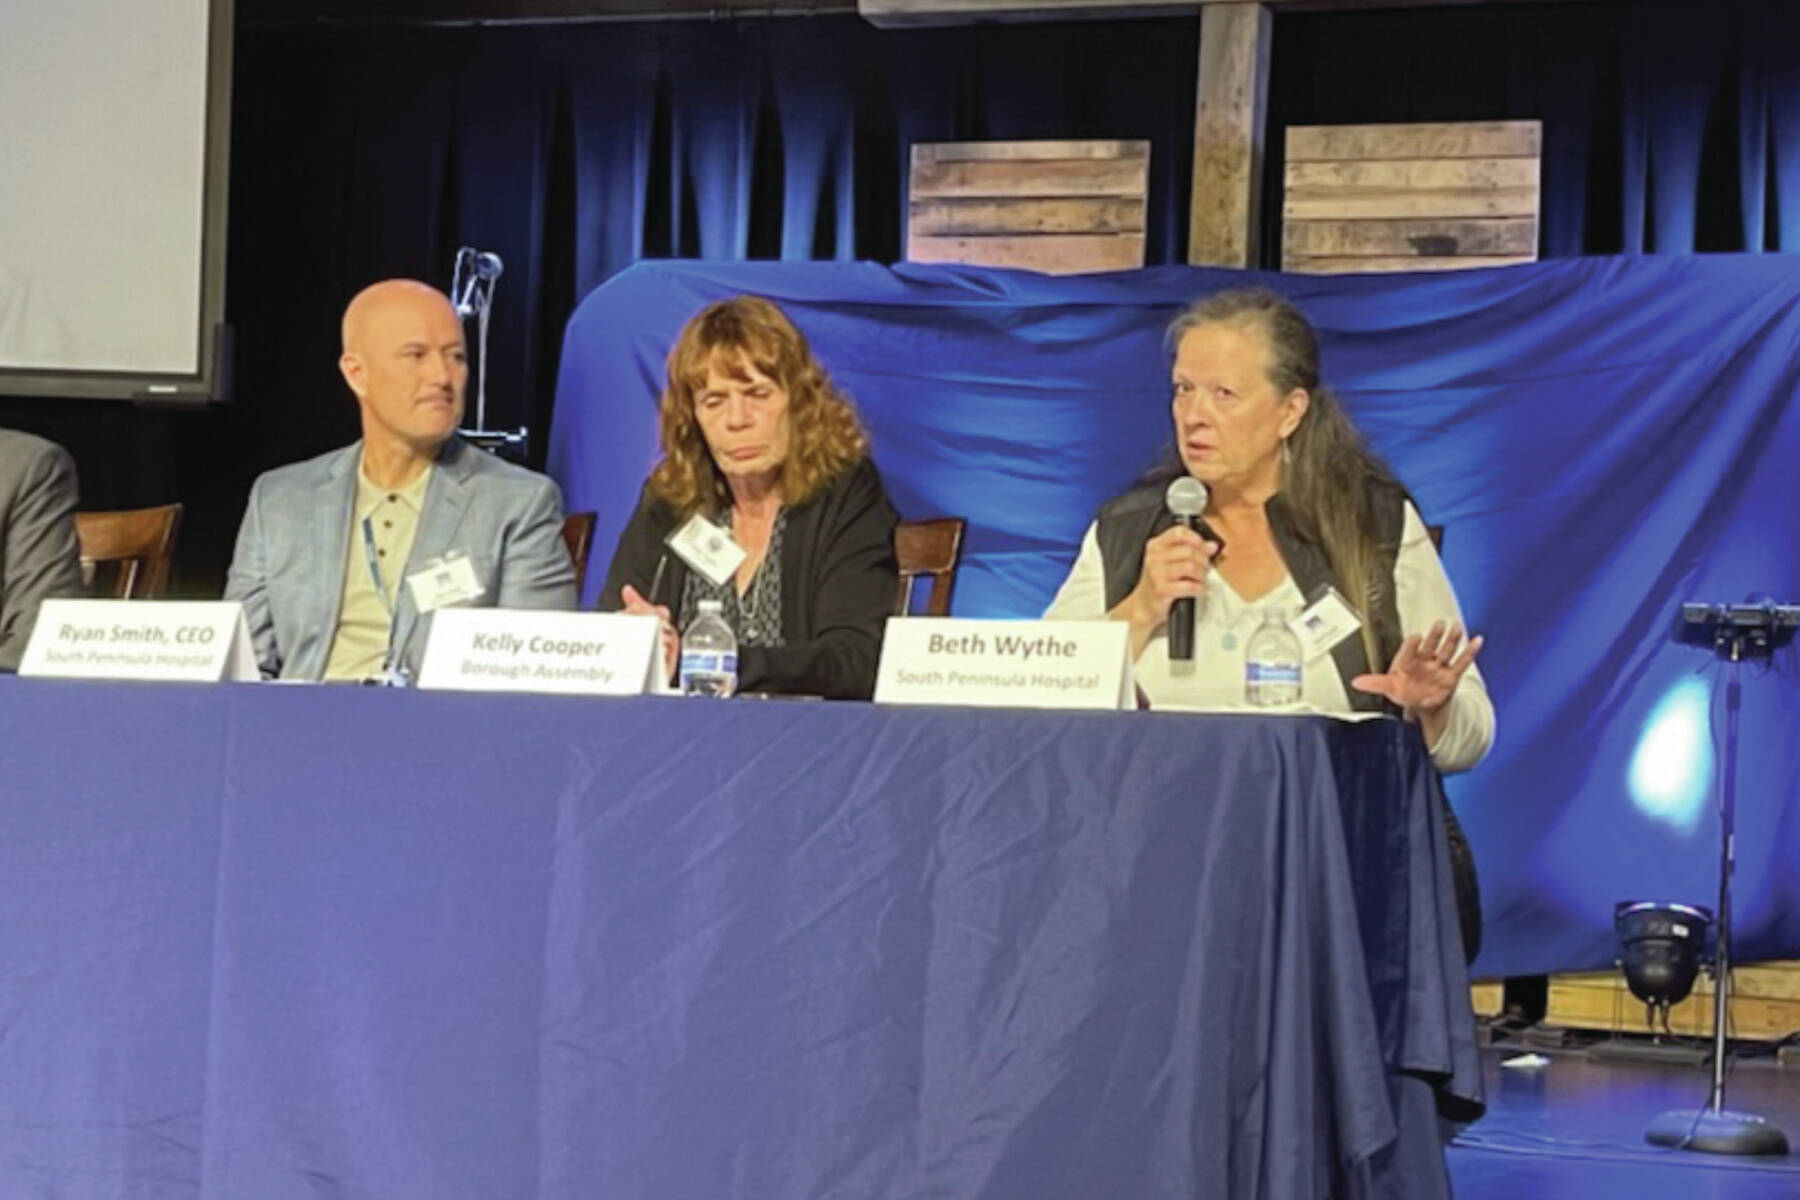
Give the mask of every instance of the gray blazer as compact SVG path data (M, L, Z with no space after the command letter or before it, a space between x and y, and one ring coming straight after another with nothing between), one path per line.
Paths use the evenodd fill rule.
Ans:
M78 495L75 467L67 452L53 443L16 431L0 430L0 670L16 671L32 631L40 603L46 599L82 596L78 543L74 518Z
M347 557L353 551L352 528L361 442L310 460L264 473L253 486L228 576L224 598L241 602L264 677L317 681L323 676L338 623ZM393 640L398 659L416 676L429 628L429 614L419 615L404 579L430 559L459 551L467 554L485 591L472 605L530 609L573 609L576 605L573 566L561 534L561 492L549 478L504 462L453 437L444 447L427 487L415 537L396 600Z

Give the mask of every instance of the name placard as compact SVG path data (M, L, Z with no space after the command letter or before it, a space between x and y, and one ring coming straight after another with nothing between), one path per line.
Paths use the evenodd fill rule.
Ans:
M258 680L260 675L240 603L233 601L48 600L43 603L18 673L31 676L212 682Z
M501 609L445 608L434 614L418 679L420 689L545 692L605 695L639 695L652 691L661 662L660 622L655 616Z
M1114 621L1028 621L907 617L888 620L874 698L876 703L1079 709L1112 709L1136 707L1128 660L1128 626Z

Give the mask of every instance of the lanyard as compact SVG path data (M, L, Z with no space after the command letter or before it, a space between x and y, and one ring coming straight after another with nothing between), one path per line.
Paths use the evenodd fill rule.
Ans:
M388 619L388 636L382 659L381 682L388 686L406 686L409 681L404 666L397 666L394 662L395 605L388 595L379 562L372 529L372 517L366 516L360 521L366 561L374 590Z
M394 617L394 606L387 593L383 576L378 561L378 554L375 544L372 529L372 518L366 515L362 520L361 525L366 561L375 592L382 605L391 625Z

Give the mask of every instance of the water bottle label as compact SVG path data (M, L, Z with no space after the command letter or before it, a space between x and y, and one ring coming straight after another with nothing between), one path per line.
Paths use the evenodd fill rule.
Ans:
M733 651L699 650L683 650L680 657L680 674L684 677L694 674L737 676L737 654Z
M1246 664L1246 680L1252 684L1289 684L1298 685L1301 681L1301 666L1297 663L1261 663L1252 661Z

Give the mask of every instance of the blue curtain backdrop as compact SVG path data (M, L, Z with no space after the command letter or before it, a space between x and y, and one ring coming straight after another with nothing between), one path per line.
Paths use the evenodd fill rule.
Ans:
M337 315L357 287L391 273L446 281L456 246L473 242L507 259L492 331L492 419L537 430L533 460L542 463L564 323L582 296L633 261L671 257L893 260L898 254L906 146L914 140L1091 136L1148 138L1153 144L1148 261L1178 263L1185 247L1197 18L881 32L853 16L550 26L276 25L248 4L240 15L234 90L228 304L238 335L237 405L219 412L173 415L108 404L0 399L0 422L53 435L75 450L89 504L103 508L185 500L180 586L186 594L216 594L252 476L353 438L355 413L335 369ZM1284 129L1294 123L1536 117L1545 121L1544 255L1800 248L1800 15L1788 0L1719 0L1697 24L1692 3L1604 3L1444 7L1368 13L1280 13L1275 17L1267 196L1276 204ZM1263 261L1276 263L1273 217Z
M497 424L548 427L562 327L582 296L626 266L646 259L894 261L900 254L907 147L918 141L973 138L1134 137L1152 142L1148 263L1184 260L1198 18L882 31L854 16L518 27L258 26L250 14L240 39L233 158L232 305L243 339L243 395L271 416L272 462L338 443L354 423L334 373L336 313L357 286L388 273L447 280L454 248L467 242L498 251L509 264L494 316L491 403ZM1786 0L1722 1L1700 32L1684 2L1514 5L1277 15L1269 109L1264 263L1277 264L1282 133L1289 124L1536 117L1545 123L1543 255L1800 248L1800 12Z
M1682 600L1800 595L1800 406L1800 274L1781 256L1570 259L1503 270L1427 276L1342 278L1260 277L1296 299L1321 327L1327 374L1370 439L1413 491L1428 522L1446 525L1445 560L1471 625L1490 638L1482 661L1499 711L1499 743L1487 763L1451 785L1479 862L1490 924L1480 974L1603 967L1612 960L1611 905L1629 897L1711 902L1717 884L1716 759L1709 722L1717 671L1703 653L1669 643L1670 619ZM590 295L570 323L549 458L572 507L599 510L594 586L654 454L654 396L667 350L684 319L705 302L746 290L772 296L789 310L870 423L877 461L904 516L963 515L972 523L956 603L962 615L1038 615L1065 573L1092 512L1147 464L1168 438L1166 324L1186 299L1244 276L1183 268L1065 279L974 269L813 264L643 264ZM1786 675L1752 671L1747 682L1739 847L1740 949L1754 958L1800 953L1800 745L1792 736L1800 706L1790 650Z
M1265 180L1265 264L1277 265L1283 131L1288 125L1539 118L1544 126L1541 247L1543 257L1599 253L1800 250L1800 7L1789 0L1716 0L1703 6L1653 1L1641 3L1454 6L1359 13L1285 14L1276 18L1271 66L1269 155Z

